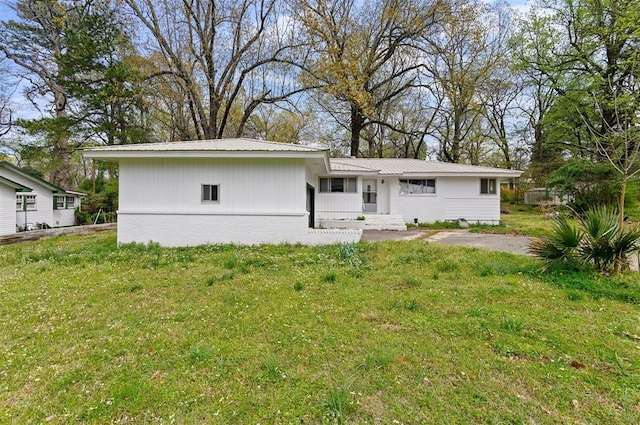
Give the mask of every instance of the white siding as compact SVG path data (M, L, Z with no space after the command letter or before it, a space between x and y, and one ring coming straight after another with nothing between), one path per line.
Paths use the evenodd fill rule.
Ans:
M304 161L300 160L267 159L205 158L183 159L161 158L157 159L132 159L122 160L120 164L120 176L119 209L123 212L137 212L227 213L305 212L306 191ZM216 184L220 186L219 203L201 202L201 184Z
M43 186L34 181L24 177L7 169L3 169L2 173L4 177L32 189L32 192L24 193L27 195L36 195L36 210L26 212L26 220L24 211L16 211L15 197L14 196L13 209L17 225L24 226L25 222L34 225L37 223L45 223L51 226L55 226L53 218L53 195L51 189Z
M0 235L14 234L16 230L15 198L15 189L4 185L0 182Z
M463 218L472 223L476 222L492 224L497 224L500 219L500 199L499 192L495 195L480 195L480 177L436 177L436 194L404 195L399 195L399 177L388 178L390 195L390 213L403 216L405 222L413 222L416 217L421 222L428 223L437 221L454 220Z
M144 159L123 159L120 163L120 180L118 222L118 243L136 242L140 243L157 242L164 246L178 246L220 243L258 244L263 243L323 243L359 240L359 232L326 233L318 232L308 228L308 214L306 210L306 181L305 159L233 158L148 158ZM201 202L201 184L219 185L219 202Z

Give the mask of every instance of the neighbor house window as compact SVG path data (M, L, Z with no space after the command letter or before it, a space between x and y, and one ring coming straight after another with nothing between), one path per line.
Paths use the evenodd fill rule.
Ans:
M436 194L436 179L400 179L399 193L400 195L417 194Z
M16 210L21 211L25 210L32 211L37 210L36 195L17 195L16 200Z
M66 208L70 209L75 208L75 197L71 196L67 196L66 199Z
M320 193L342 193L357 193L357 178L337 178L320 178Z
M480 182L480 193L483 194L491 194L493 195L497 193L497 183L496 179L481 179Z
M64 209L65 207L65 197L63 196L54 196L54 209Z
M219 202L219 185L202 184L202 195L201 200L204 202Z

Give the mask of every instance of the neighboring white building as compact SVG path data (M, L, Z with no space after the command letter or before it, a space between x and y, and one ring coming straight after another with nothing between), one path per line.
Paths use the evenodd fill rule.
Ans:
M75 225L75 208L80 206L80 193L67 191L34 176L7 162L0 162L0 235L15 233L17 228L26 229L34 229L40 227L58 227Z
M119 162L118 243L158 241L162 246L180 246L216 243L256 244L263 243L291 243L318 244L358 241L362 231L354 228L391 217L391 229L410 221L429 222L464 218L471 222L498 223L500 216L500 179L520 176L518 171L402 159L330 159L328 151L303 146L246 139L219 139L215 140L114 146L88 149L83 152L86 158Z

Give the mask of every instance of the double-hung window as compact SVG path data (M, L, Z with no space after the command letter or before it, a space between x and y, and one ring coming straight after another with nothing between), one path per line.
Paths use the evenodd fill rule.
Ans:
M480 194L493 195L497 194L497 182L495 178L491 179L487 179L483 178L481 179L480 180Z
M349 177L333 177L331 178L320 178L320 193L357 193L357 179Z
M202 184L201 193L201 202L219 202L219 185L215 184Z
M436 194L436 179L399 179L399 195L425 194Z
M65 197L63 196L54 196L54 209L64 209L65 207Z

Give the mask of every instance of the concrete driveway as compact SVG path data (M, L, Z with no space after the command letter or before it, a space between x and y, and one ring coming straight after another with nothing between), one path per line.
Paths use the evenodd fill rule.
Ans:
M467 229L457 230L440 230L418 229L409 229L406 231L387 231L365 230L361 239L368 241L399 240L411 240L418 239L430 242L442 244L484 248L492 250L528 255L527 246L533 238L522 236L492 234L470 233Z
M364 231L362 239L369 241L396 240L409 240L418 239L429 242L447 245L453 245L482 248L497 251L507 252L522 255L530 255L528 252L528 245L535 238L524 236L497 234L471 233L467 229L457 230L447 230L437 231L421 229L410 229L405 232L393 231L376 231L372 230ZM638 257L634 255L631 259L631 270L639 271Z
M471 233L467 230L448 230L439 232L424 239L427 241L441 244L483 248L496 251L508 252L523 255L530 255L528 252L528 246L533 238L525 236L508 235L500 234L493 234Z

